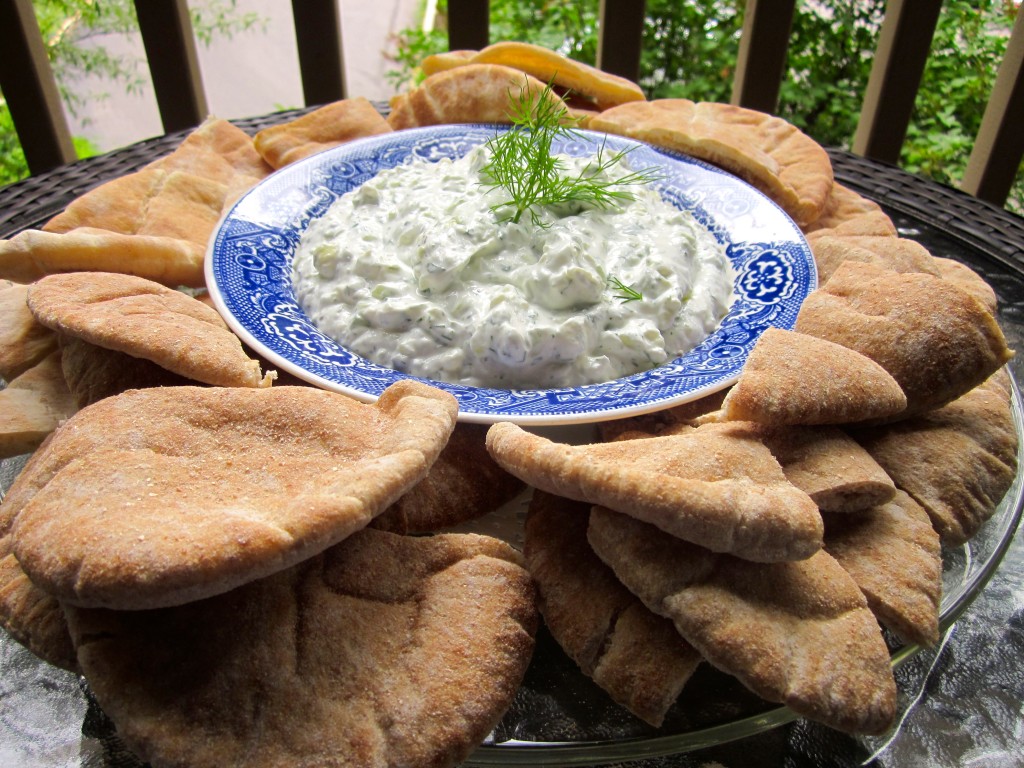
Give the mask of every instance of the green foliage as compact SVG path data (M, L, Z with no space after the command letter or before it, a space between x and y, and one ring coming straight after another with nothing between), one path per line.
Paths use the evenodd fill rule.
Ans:
M833 0L826 4L799 3L794 17L788 52L788 72L781 86L777 113L826 146L849 147L855 132L862 99L869 77L873 55L886 4L886 0Z
M112 53L102 42L104 36L137 34L139 27L132 0L33 0L33 7L63 103L70 114L76 116L84 103L109 97L105 92L96 93L83 88L83 80L88 77L104 80L128 93L141 93L149 82L148 70L143 59L132 55ZM189 7L196 39L206 46L219 36L230 37L238 33L263 27L266 21L257 14L238 11L236 0L206 0ZM28 168L5 100L0 96L0 186L28 176ZM74 142L79 158L94 154L97 149L84 139L75 136Z
M419 28L409 28L398 34L396 41L396 51L393 58L399 68L390 70L385 74L388 81L399 91L417 84L422 80L422 74L418 68L420 64L427 56L447 51L447 32L439 27L426 32Z
M0 185L11 183L25 177L27 173L27 165L25 157L15 131L12 118L4 100L0 97Z
M1005 51L1016 10L1008 0L946 0L936 31L929 59L916 100L914 112L901 155L901 165L908 170L954 186L961 180ZM1006 206L1024 215L1024 164Z
M685 3L668 0L650 0L647 4L645 28L642 42L640 84L649 98L683 98L706 101L729 101L739 44L745 0L695 0Z
M947 0L944 4L901 160L906 169L953 185L961 179L1017 10L1012 0ZM887 0L803 0L797 5L790 35L786 75L781 85L777 114L793 123L825 146L849 147L853 139ZM695 100L729 102L746 0L647 0L639 83L649 98L683 97ZM596 59L598 0L490 0L491 40L519 40L543 45L590 64ZM447 50L444 29L399 43L399 62L410 73L426 54ZM1024 214L1024 164L1006 207Z

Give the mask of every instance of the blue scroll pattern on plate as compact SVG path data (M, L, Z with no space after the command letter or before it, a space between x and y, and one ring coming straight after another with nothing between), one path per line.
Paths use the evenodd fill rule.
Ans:
M693 351L657 368L607 383L555 390L497 390L431 382L455 395L462 411L485 419L546 417L595 418L671 405L715 391L735 381L750 350L767 326L792 327L804 296L817 285L811 252L794 224L771 202L735 178L701 162L623 140L583 132L555 148L574 154L585 154L606 140L610 150L634 146L629 156L633 168L657 165L665 173L656 185L666 200L692 213L725 247L736 272L734 305L720 327ZM354 355L314 326L296 303L291 288L291 259L305 226L344 194L380 171L416 159L456 158L495 135L494 126L446 126L402 132L360 141L306 159L275 174L244 196L222 223L212 243L208 273L225 311L244 340L275 363L315 383L371 400L404 375ZM772 239L761 243L738 238L750 230L734 223L753 217L773 222Z

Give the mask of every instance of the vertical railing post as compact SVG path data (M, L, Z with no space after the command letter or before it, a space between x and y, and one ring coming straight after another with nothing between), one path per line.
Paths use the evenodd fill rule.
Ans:
M639 81L642 41L645 19L645 0L601 0L599 10L599 34L596 63L598 68L607 72L624 77L634 82Z
M292 6L302 84L305 103L310 106L330 103L346 97L345 71L340 16L337 0L292 0Z
M900 156L941 8L942 0L889 0L880 34L852 148L856 154L895 164Z
M135 0L135 7L161 119L165 133L195 127L208 116L208 106L199 68L196 44L186 0Z
M961 187L971 194L998 205L1004 205L1024 155L1024 11L1018 11L1010 40L970 156Z
M59 92L46 52L31 0L0 0L0 86L12 117L30 172L36 174L74 160L76 156Z
M449 50L479 50L489 45L489 17L490 13L489 0L448 0L448 16Z
M795 0L747 0L731 99L732 104L768 113L776 111L785 68L790 34L794 15Z

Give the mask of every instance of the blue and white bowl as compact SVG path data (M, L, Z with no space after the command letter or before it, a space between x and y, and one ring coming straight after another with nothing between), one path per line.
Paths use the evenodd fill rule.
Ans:
M811 252L798 227L775 203L736 177L695 159L616 137L581 131L576 138L557 143L553 150L574 155L593 154L603 141L613 151L631 148L630 164L635 170L657 165L662 177L654 185L668 202L690 212L723 244L735 270L735 303L717 330L689 353L654 369L604 383L563 389L501 390L429 381L435 386L454 394L460 405L460 420L479 423L510 421L528 426L597 422L658 410L705 396L734 383L759 336L769 327L792 328L803 300L818 284ZM318 329L298 306L292 288L292 258L303 230L338 198L383 170L417 159L456 158L492 138L500 127L484 125L450 125L409 130L358 140L282 168L248 192L224 216L211 240L206 263L206 282L215 303L230 326L248 346L274 366L312 384L371 403L393 382L410 376L354 355Z

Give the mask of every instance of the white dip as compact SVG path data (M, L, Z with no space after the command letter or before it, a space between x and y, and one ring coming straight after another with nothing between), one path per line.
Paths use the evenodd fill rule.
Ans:
M545 226L536 226L527 212L517 224L503 219L510 209L492 210L491 206L508 199L506 191L485 186L479 171L487 162L486 148L479 147L458 161L416 162L385 171L339 199L304 232L294 258L293 285L300 306L320 329L351 351L381 365L421 377L453 383L509 389L567 387L607 381L658 366L694 348L721 322L733 300L733 272L721 246L692 216L663 201L655 191L639 186L627 187L634 199L614 209L582 209L541 212ZM642 300L623 301L613 279L643 295ZM585 159L562 157L573 176L588 165ZM621 162L611 170L619 177L630 172Z

